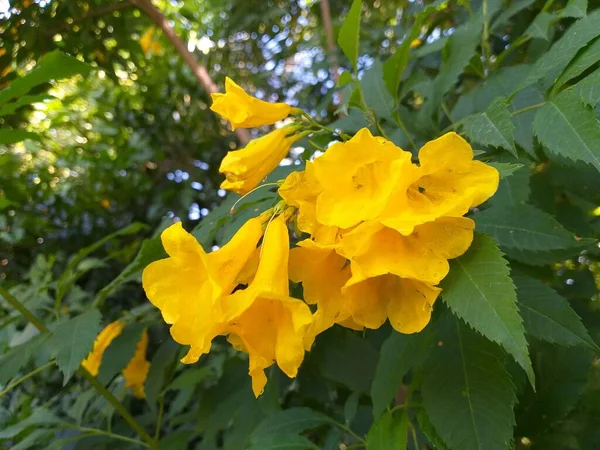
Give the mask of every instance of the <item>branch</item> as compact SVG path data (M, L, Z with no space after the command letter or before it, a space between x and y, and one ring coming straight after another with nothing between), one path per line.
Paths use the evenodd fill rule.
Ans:
M205 67L199 64L192 53L188 50L186 44L181 40L167 20L157 8L153 5L151 0L131 0L141 11L147 14L152 21L160 28L167 37L188 66L189 66L196 77L205 90L209 93L217 93L218 89ZM236 129L235 132L241 143L245 144L250 141L250 133L245 129Z

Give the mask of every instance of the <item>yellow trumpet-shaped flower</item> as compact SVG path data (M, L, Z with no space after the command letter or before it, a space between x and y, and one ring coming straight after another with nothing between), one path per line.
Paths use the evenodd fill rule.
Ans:
M150 368L150 362L146 360L146 356L148 341L149 340L147 330L144 330L140 340L137 345L136 350L133 357L122 372L126 381L125 386L131 388L134 396L141 399L145 397L144 384Z
M304 357L304 333L312 321L312 315L307 305L300 300L289 297L288 274L289 242L288 230L283 216L278 216L269 225L262 244L262 252L255 277L246 289L237 291L223 300L224 317L227 323L226 331L229 335L229 340L236 348L249 354L249 373L252 378L252 387L255 395L259 396L263 390L267 380L264 370L276 362L283 372L290 377L294 378Z
M374 137L367 128L363 128L351 139L344 143L335 143L321 156L314 160L315 176L323 189L316 202L316 218L321 224L343 228L348 228L366 220L376 219L386 206L399 181L406 183L408 179L414 176L416 168L411 162L411 154L403 150L381 137Z
M263 219L259 217L248 220L233 237L230 242L217 251L207 254L193 236L185 231L179 222L162 232L161 239L169 258L157 261L147 266L142 275L142 283L148 298L161 312L166 323L171 324L171 335L177 343L192 346L187 354L181 361L185 363L195 363L200 356L210 350L212 338L224 332L225 324L220 300L231 293L240 282L240 277L247 277L244 269L255 253L257 244L263 233L262 226Z
M255 188L266 176L276 168L289 151L292 144L301 138L301 134L293 134L297 127L288 126L276 130L252 141L243 149L229 152L222 161L219 171L225 174L226 180L221 184L221 188L235 192L243 195Z
M138 41L145 55L147 55L151 52L157 54L163 49L159 41L154 37L155 29L150 26L144 33Z
M247 128L258 127L264 125L270 125L284 119L293 112L293 108L285 103L271 103L263 101L249 95L238 85L227 76L225 84L226 93L214 93L210 95L213 101L211 110L219 114L230 122L234 131L237 128Z
M465 140L454 132L450 132L435 140L429 142L422 147L419 152L420 165L417 171L418 176L411 183L396 190L394 194L378 219L382 223L406 235L411 233L416 225L432 221L439 217L446 216L458 217L468 212L469 208L479 205L492 196L498 188L499 180L499 173L495 168L480 161L474 161L472 148Z
M146 360L146 354L148 343L148 331L144 329L137 345L134 355L122 372L125 379L125 386L131 389L134 396L141 399L145 397L144 384L148 374L150 366L150 362ZM92 350L86 359L82 362L82 366L88 370L94 377L98 375L104 352L115 338L120 335L126 325L122 321L117 320L107 325L98 335L94 343Z

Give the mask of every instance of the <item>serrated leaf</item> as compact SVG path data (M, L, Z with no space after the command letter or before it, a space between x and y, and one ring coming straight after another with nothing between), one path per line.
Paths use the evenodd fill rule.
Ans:
M95 340L100 330L101 315L97 309L91 309L84 313L59 324L55 329L51 337L48 342L48 346L52 354L56 359L57 364L64 376L63 385L65 385L72 375L92 349Z
M586 16L587 12L588 4L587 0L569 0L566 6L560 13L560 17L563 18L569 17L576 18L581 18Z
M367 436L365 443L366 450L387 450L391 449L398 450L403 450L407 448L407 442L409 427L409 421L407 411L401 410L394 415L391 411L386 411L379 419L375 421L369 430Z
M422 363L428 355L431 345L431 336L426 332L409 335L397 333L394 330L382 345L371 388L371 395L373 403L373 415L377 418L385 409L395 397L404 377L411 368Z
M550 215L530 205L519 205L508 208L490 208L475 215L476 230L491 236L504 248L513 248L532 251L544 251L566 249L581 249L591 244L595 240L583 239L576 240L575 235L564 228Z
M549 51L543 54L536 62L529 73L520 84L518 89L522 89L534 83L551 72L559 72L563 70L580 49L586 45L591 40L600 35L600 10L596 10L575 23L564 33L562 37L553 44Z
M306 430L318 427L331 422L331 418L326 415L306 407L296 407L287 409L266 418L256 427L252 434L251 441L257 442L271 436L301 433Z
M505 163L491 162L487 164L490 165L498 170L500 174L500 178L505 178L510 176L519 171L523 166L523 164L511 163Z
M40 137L38 134L19 129L12 129L4 128L0 130L0 145L8 145L17 143L29 139L39 141Z
M519 164L504 163L511 166L516 166L519 168L513 172L511 176L507 178L503 177L501 171L501 180L497 191L489 201L490 205L497 208L507 207L511 207L523 204L528 201L530 194L530 178L528 169ZM498 164L504 164L502 163L492 163L491 165L497 168Z
M450 273L441 283L443 300L455 314L464 320L472 327L491 340L498 343L506 349L526 372L530 381L534 384L534 376L528 352L523 323L518 311L515 288L510 278L508 264L492 238L476 233L470 249L462 256L450 262Z
M596 350L600 350L588 334L579 317L566 300L551 288L540 282L524 275L515 275L513 279L517 288L517 293L519 305L525 328L529 334L539 339L558 344L570 346L584 346Z
M354 0L348 14L344 20L339 32L338 39L338 44L344 53L351 62L355 70L356 70L358 58L359 46L360 23L362 7L362 0Z
M579 95L583 101L593 107L600 103L600 69L597 70L582 80L573 87L573 91Z
M455 318L446 337L442 337L443 345L436 348L431 358L431 368L425 372L422 389L423 401L426 413L439 435L450 448L464 450L506 450L513 435L514 418L513 406L517 400L510 377L504 368L504 363L500 349L467 327Z
M511 119L511 115L507 107L506 99L500 97L493 101L491 105L483 113L469 119L465 124L465 132L468 137L479 144L503 148L510 151L516 158L517 154L514 142L514 136L513 134L514 126Z
M361 85L365 101L368 107L373 110L378 118L385 118L389 120L394 120L392 119L394 104L394 100L391 96L386 88L383 76L383 66L380 60L376 59L371 67L365 73L361 81Z
M319 448L307 438L303 436L292 434L279 434L281 435L268 436L256 442L247 449L249 450L319 450Z
M125 327L121 334L113 340L103 354L98 376L99 381L105 384L109 383L113 377L123 370L132 358L139 342L143 331L145 327L141 324L132 324Z
M34 87L48 82L52 80L58 80L80 74L86 74L91 71L91 67L71 56L64 54L57 50L44 54L40 59L33 70L23 77L16 79L7 87L0 91L0 105L4 104L12 99L24 96Z
M566 70L561 75L555 83L552 91L556 92L567 82L581 75L585 71L600 61L600 39L597 39L591 43L576 56L570 63Z
M25 343L11 348L9 351L0 356L0 385L4 385L12 378L17 375L20 371L28 362L33 354L45 341L49 336L46 334L38 334Z
M552 20L554 19L554 15L545 11L541 11L535 18L534 20L524 33L524 35L533 38L537 38L545 40L549 40L550 25Z

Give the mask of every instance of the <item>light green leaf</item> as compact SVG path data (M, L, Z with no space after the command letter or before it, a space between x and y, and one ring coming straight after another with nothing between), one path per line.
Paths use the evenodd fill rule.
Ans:
M56 50L42 56L33 70L23 77L15 80L7 87L0 91L0 106L12 99L24 96L34 87L48 82L52 80L58 80L80 74L84 75L91 71L91 67L71 56L64 54Z
M373 403L373 414L376 418L381 414L395 397L404 377L410 369L422 363L427 356L432 345L430 333L424 332L410 335L402 334L393 331L382 345L371 389L371 395Z
M575 235L564 228L550 215L530 205L520 205L509 208L490 208L475 215L476 230L491 236L503 247L534 251L544 251L566 249L582 249L592 244L595 240L584 239L576 240Z
M528 75L519 85L518 89L522 89L534 83L551 72L561 72L568 64L578 51L594 38L600 35L600 10L596 10L578 21L569 28L560 39L553 44L549 51L545 53L538 59Z
M252 434L252 441L256 442L270 436L285 434L294 434L326 424L331 422L331 418L326 415L306 407L294 407L279 412L264 419L256 428Z
M4 128L0 130L0 145L8 145L17 143L29 139L39 141L40 137L38 134L19 129L12 129Z
M465 123L464 129L467 136L472 140L480 144L503 148L510 151L516 158L517 154L514 142L514 136L513 134L514 126L511 119L511 115L507 107L506 99L500 97L493 101L491 105L487 108L485 112L470 119Z
M141 324L132 324L125 327L121 334L113 340L103 354L98 376L99 381L107 385L112 378L124 369L132 358L139 342L143 331L145 327Z
M573 91L579 95L583 101L593 107L600 103L600 69L597 70L582 80L573 87Z
M389 93L386 87L383 77L383 66L380 60L376 59L371 67L364 75L361 81L361 85L365 101L368 107L373 110L378 118L385 118L391 121L392 119L394 104L394 100Z
M515 275L513 279L517 288L517 294L519 302L519 306L526 330L531 335L539 339L558 344L570 346L584 346L596 350L600 350L588 334L579 317L566 300L555 291L539 281L524 275Z
M405 450L407 447L407 443L409 427L409 421L407 412L402 410L393 415L391 411L387 411L376 420L371 427L368 432L365 444L367 450L387 450L391 449L398 450Z
M469 250L463 256L451 261L449 274L441 283L443 300L455 314L464 320L471 326L489 339L502 345L514 358L526 372L532 384L534 383L534 376L528 352L524 328L518 310L515 288L510 278L508 264L491 237L476 234Z
M570 63L566 70L561 75L555 83L553 88L553 92L557 92L564 84L580 75L589 68L597 64L600 60L600 39L596 39L577 55Z
M338 44L344 53L351 62L356 72L358 58L359 46L360 23L362 6L362 0L354 0L349 12L342 25L338 37Z
M249 447L248 450L319 450L319 448L306 437L294 434L279 434L277 435L269 436L261 439Z
M343 71L340 75L338 80L337 87L341 87L347 85L347 84L352 82L353 78L351 72L347 71Z
M423 401L426 413L439 435L450 448L464 450L504 450L509 448L513 433L514 419L513 406L516 401L513 384L505 369L501 350L497 347L464 325L459 320L454 319L446 337L442 337L443 345L437 347L431 357L432 367L425 372L422 389Z
M92 349L93 344L100 330L101 315L97 309L91 309L80 315L59 324L55 329L52 336L48 342L48 346L58 365L64 376L63 385L65 385L72 375Z
M600 123L596 118L593 110L585 106L580 97L571 90L566 90L546 103L536 114L534 121L534 131L541 143L553 153L575 160L581 160L593 165L600 171Z
M588 4L587 0L569 0L566 6L560 13L560 17L563 18L569 17L576 18L581 18L586 16L587 12Z

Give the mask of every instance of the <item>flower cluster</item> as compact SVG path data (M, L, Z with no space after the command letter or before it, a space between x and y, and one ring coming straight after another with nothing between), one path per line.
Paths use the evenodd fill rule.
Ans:
M138 398L145 398L144 384L150 368L150 362L146 360L146 354L148 343L148 331L144 329L133 356L122 372L125 379L125 387L131 388L133 395ZM92 350L84 361L82 361L82 366L90 372L94 377L98 375L104 353L114 339L121 334L126 324L121 321L114 321L106 326L98 335L94 343Z
M495 193L500 178L497 169L475 160L469 143L453 132L425 144L419 151L419 165L412 162L412 155L382 137L375 137L365 128L347 141L333 143L322 155L307 163L304 171L294 172L278 184L281 200L274 208L246 222L225 246L209 254L178 222L160 235L168 258L150 264L143 272L143 285L148 298L161 312L176 341L191 348L181 362L193 363L210 350L212 339L223 334L235 348L248 354L253 391L258 397L266 385L265 369L275 363L290 377L296 376L299 367L318 334L336 324L354 329L379 328L387 319L400 333L416 333L428 324L433 305L441 290L438 285L449 271L448 260L462 255L472 243L474 222L463 215ZM243 194L255 188L283 159L294 142L312 131L298 120L249 143L246 148L228 153L220 168L227 178L221 187ZM285 104L270 104L249 96L228 78L226 94L213 94L213 109L230 121L233 127L265 126L300 112ZM290 251L288 222L307 236ZM304 300L290 297L288 280L303 284Z

